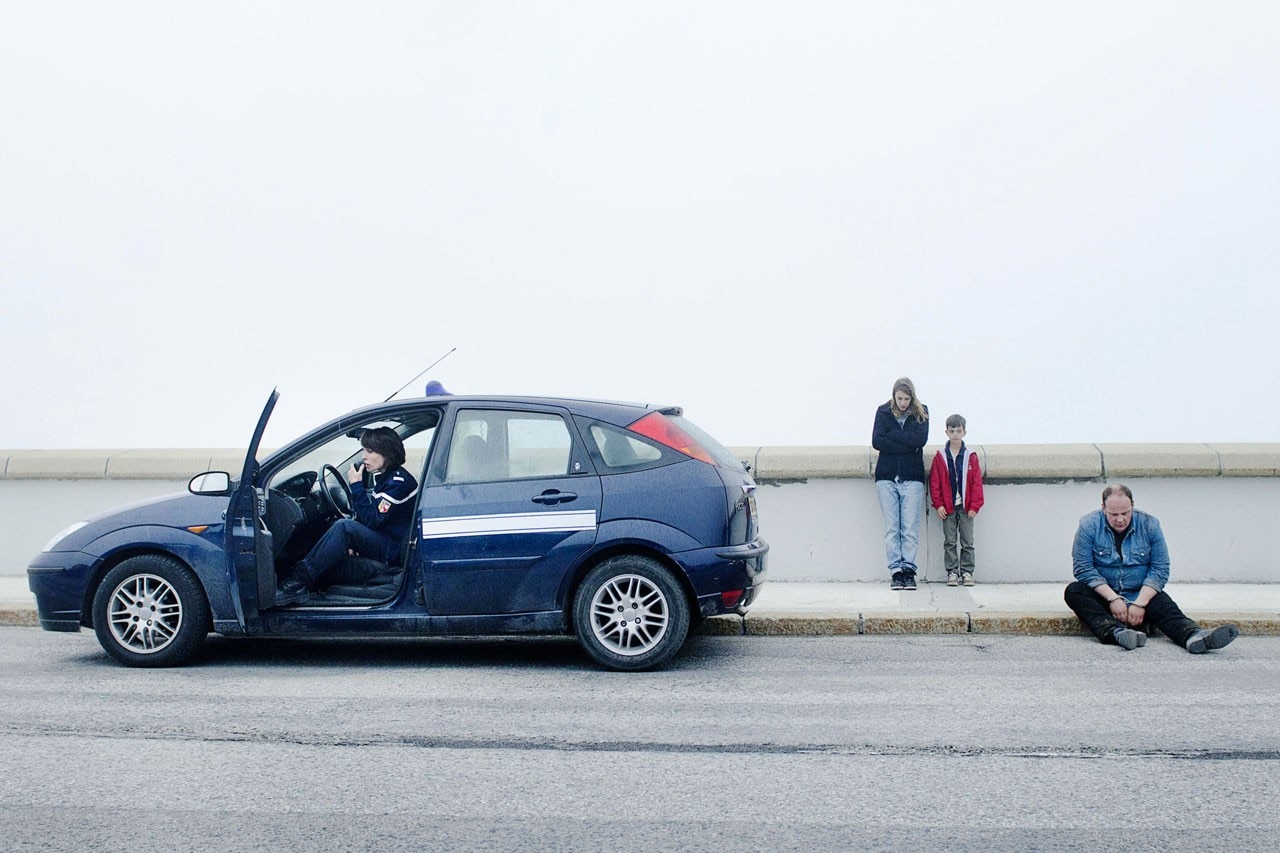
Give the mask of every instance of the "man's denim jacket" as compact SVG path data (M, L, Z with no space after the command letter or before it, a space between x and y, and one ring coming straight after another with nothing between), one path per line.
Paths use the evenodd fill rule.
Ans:
M1168 581L1170 564L1168 548L1157 518L1135 509L1122 543L1123 554L1116 552L1114 533L1108 525L1104 510L1100 509L1083 516L1075 537L1073 549L1073 571L1076 579L1093 589L1105 582L1120 595L1132 601L1144 585L1161 592Z

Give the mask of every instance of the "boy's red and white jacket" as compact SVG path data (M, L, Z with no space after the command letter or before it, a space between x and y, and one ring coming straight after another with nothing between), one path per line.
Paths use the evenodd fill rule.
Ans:
M975 454L966 447L957 462L961 467L964 484L964 510L977 512L984 505L984 498L982 476L979 463ZM936 453L931 465L929 479L932 506L936 509L940 507L944 508L949 515L955 512L954 500L944 448Z

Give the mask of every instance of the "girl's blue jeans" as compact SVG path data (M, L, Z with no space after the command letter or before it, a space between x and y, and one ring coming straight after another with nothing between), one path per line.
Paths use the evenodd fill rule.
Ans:
M884 518L886 558L889 572L909 571L913 573L917 571L916 559L923 508L925 483L917 481L901 481L879 480L876 484L878 498Z

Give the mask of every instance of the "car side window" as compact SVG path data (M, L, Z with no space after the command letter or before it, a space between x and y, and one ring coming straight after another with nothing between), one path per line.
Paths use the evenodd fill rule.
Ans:
M663 451L632 433L600 422L592 422L587 430L595 446L594 455L607 471L614 472L633 470L655 466L663 463L664 457Z
M405 467L416 477L420 476L433 443L439 416L437 411L403 418L377 420L344 430L342 434L331 436L328 440L289 462L272 474L271 485L275 489L280 483L289 482L317 471L321 465L330 464L339 468L340 473L345 474L348 466L360 460L361 448L359 436L364 429L376 427L388 427L395 430L401 437L406 451Z
M573 443L571 433L563 418L553 414L496 410L462 410L458 414L449 449L445 479L446 483L482 482L535 477L564 476L569 472Z

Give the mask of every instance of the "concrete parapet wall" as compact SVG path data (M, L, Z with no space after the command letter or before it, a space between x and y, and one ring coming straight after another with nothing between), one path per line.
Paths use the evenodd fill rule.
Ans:
M1044 582L1070 579L1070 546L1079 517L1100 505L1102 484L1126 481L1134 489L1137 506L1160 517L1171 546L1174 582L1280 583L1273 532L1280 509L1280 443L1272 444L1162 444L976 445L987 481L987 504L974 525L980 582ZM771 543L770 577L777 581L872 581L885 577L881 516L872 482L876 452L865 446L735 448L757 477L762 535ZM184 490L190 477L207 470L240 471L243 450L133 450L0 450L0 517L4 518L4 536L0 538L0 574L21 574L30 559L54 534L74 521L130 501ZM941 522L929 511L922 520L919 562L925 579L942 579ZM926 460L941 446L926 448Z
M1280 474L1280 443L974 445L988 482L1039 482L1125 477L1273 477ZM95 449L91 450L0 450L0 479L102 479L185 480L208 469L238 472L243 463L243 449ZM733 452L751 465L758 480L872 479L878 453L868 446L733 447ZM926 463L941 447L941 443L925 447Z
M974 445L987 481L999 483L1111 479L1123 477L1273 477L1280 473L1280 443L1166 444L1114 444L1006 445ZM751 465L758 480L835 479L872 479L879 453L867 446L733 447L733 451ZM942 444L925 447L926 467Z
M194 475L210 470L223 470L238 474L244 465L245 450L226 449L218 450L117 450L104 449L100 450L50 450L0 451L0 480L172 480L186 482Z

